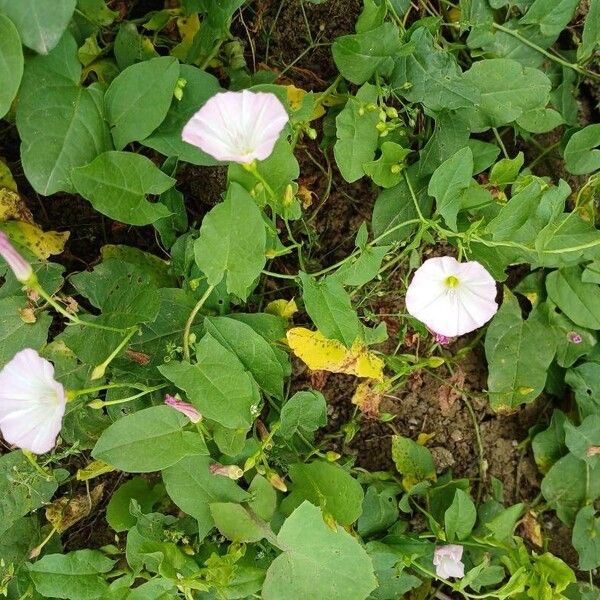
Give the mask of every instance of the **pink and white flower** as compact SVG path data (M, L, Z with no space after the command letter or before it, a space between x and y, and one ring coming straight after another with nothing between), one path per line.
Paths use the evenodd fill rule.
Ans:
M411 315L422 322L434 333L447 337L456 337L470 332L480 327L489 321L497 311L495 280L481 264L475 261L461 263L452 257L447 256L427 259L415 273L406 293L406 308Z
M225 92L214 95L193 116L183 128L182 139L186 142L196 146L219 161L233 162L245 164L257 160L264 160L270 155L282 131L289 119L287 111L274 93L243 91L237 92Z
M13 272L17 280L22 283L27 283L32 278L33 272L31 265L24 259L14 247L5 233L0 231L0 254Z
M61 427L67 399L63 386L54 379L54 366L32 349L28 348L20 351L6 364L0 373L0 431L7 442L20 448L38 454L50 451L54 446Z
M463 552L463 546L451 544L449 545L435 547L433 563L436 568L436 575L441 578L445 579L454 578L460 578L464 577L464 570L465 566L461 560Z
M197 423L202 420L202 416L198 410L191 404L183 401L171 395L167 394L164 401L166 405L167 405L187 416L192 423Z

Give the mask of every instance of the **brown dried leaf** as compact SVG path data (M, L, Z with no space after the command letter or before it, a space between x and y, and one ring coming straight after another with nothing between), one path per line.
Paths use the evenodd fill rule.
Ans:
M46 509L45 514L47 519L58 533L62 533L69 528L82 519L88 516L97 505L102 497L105 483L100 483L92 489L89 495L85 494L77 495L71 498L65 497L60 498L51 503Z

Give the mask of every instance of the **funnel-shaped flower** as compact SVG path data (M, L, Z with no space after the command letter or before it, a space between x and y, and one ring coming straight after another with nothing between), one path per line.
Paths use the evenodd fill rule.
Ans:
M17 280L22 283L27 283L33 275L33 271L31 266L18 252L13 246L5 233L0 231L0 254L13 272Z
M271 154L281 132L288 121L288 113L276 95L269 93L244 90L240 92L229 92L219 93L210 98L183 128L182 137L184 141L196 146L219 161L242 163L249 163L255 160L264 160Z
M24 349L16 354L0 372L0 431L6 442L37 454L45 453L53 448L60 430L66 404L66 396L63 386L54 379L54 369L53 364L43 358L33 349Z
M436 568L436 575L444 579L449 579L450 577L459 578L464 577L464 565L461 561L463 550L463 546L450 544L448 545L436 547L434 554L433 563Z
M421 321L433 332L448 337L456 337L472 331L487 323L497 311L498 306L495 300L496 286L494 279L482 265L475 261L460 263L454 258L446 256L427 259L415 273L406 293L406 308L411 315Z
M202 416L198 410L191 404L183 401L177 398L167 394L164 399L165 404L173 408L179 412L185 415L193 423L197 423L202 420Z

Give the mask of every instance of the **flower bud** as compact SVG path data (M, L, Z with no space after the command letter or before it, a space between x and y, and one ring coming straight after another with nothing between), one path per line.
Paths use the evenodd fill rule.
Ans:
M342 456L338 453L333 451L328 451L325 456L327 461L330 462L334 462L338 460Z
M0 231L0 254L13 272L17 280L24 284L31 283L34 274L31 266L16 250L5 233Z
M244 472L239 466L235 465L222 465L219 463L215 463L209 466L210 473L214 475L218 475L227 477L233 480L236 480L242 477Z
M179 412L183 414L193 423L197 423L202 420L202 416L196 408L191 404L183 401L168 394L165 396L164 403L173 408Z
M396 108L392 107L386 107L386 113L389 118L398 118L398 112Z
M287 487L285 483L281 477L277 473L273 471L269 471L266 473L266 477L270 484L276 489L282 492L287 492Z

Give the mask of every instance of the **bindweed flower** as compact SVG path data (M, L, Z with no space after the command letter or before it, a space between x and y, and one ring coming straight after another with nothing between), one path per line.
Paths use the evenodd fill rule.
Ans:
M461 560L463 552L463 546L451 544L449 545L435 547L433 563L436 568L436 575L444 579L455 578L460 578L464 577L464 565Z
M164 401L166 405L167 405L187 416L192 423L197 423L202 420L202 416L196 408L191 404L178 399L172 396L167 394Z
M31 266L19 253L14 247L5 233L0 231L0 254L13 272L17 280L22 283L28 283L31 279L33 275L33 271Z
M577 332L575 331L572 331L568 332L567 337L568 341L574 344L580 344L583 340L582 336Z
M6 442L39 455L49 451L54 447L61 426L67 399L63 386L54 379L54 367L50 362L43 358L34 350L28 348L17 353L0 372L0 431Z
M271 154L279 136L289 119L287 111L275 94L244 90L239 92L229 92L219 93L210 98L193 116L183 128L182 139L186 142L196 146L219 161L235 162L245 164L257 160L264 160Z
M446 256L427 259L415 273L406 293L406 308L411 315L421 321L434 333L447 337L455 337L471 332L488 322L497 311L498 306L495 300L496 286L494 279L482 265L475 261L460 263L453 257Z
M217 463L213 463L209 468L210 473L214 475L218 475L227 477L233 480L237 480L243 476L244 472L239 466L235 465L224 465Z

